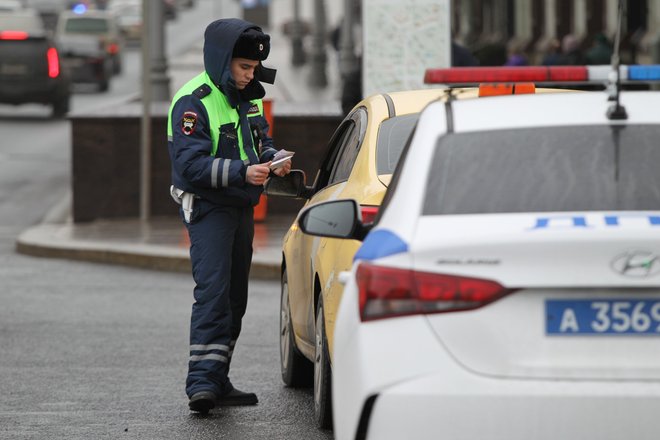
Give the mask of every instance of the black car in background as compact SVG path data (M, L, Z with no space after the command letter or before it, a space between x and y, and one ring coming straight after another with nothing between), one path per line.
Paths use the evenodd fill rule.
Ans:
M36 12L31 10L19 10L15 11L3 11L0 15L0 103L11 104L39 103L52 106L52 116L63 117L69 111L71 90L69 76L62 68L58 49L45 30L42 20Z

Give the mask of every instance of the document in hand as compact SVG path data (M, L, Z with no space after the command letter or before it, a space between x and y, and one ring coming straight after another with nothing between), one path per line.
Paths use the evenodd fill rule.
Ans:
M274 156L270 165L270 169L273 170L279 168L284 165L287 161L291 159L295 153L287 150L281 149Z

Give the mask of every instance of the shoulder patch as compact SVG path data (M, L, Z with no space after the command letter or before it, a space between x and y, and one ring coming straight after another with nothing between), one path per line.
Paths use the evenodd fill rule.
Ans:
M253 104L248 110L247 113L248 115L255 114L259 114L259 108L257 104Z
M186 111L183 115L181 121L181 129L183 134L188 136L194 133L195 128L197 123L197 113L190 111Z
M193 95L194 95L200 99L202 99L207 96L212 92L212 90L210 86L206 84L204 84L198 88L194 91L193 90Z

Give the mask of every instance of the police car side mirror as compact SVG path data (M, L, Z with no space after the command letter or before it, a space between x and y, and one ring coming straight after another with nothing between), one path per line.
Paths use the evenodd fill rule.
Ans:
M345 199L319 203L303 210L298 219L298 224L303 233L316 236L335 238L339 238L363 240L372 225L363 225L360 216L360 209L358 204L355 200L349 199Z
M266 183L264 189L264 193L269 196L275 196L295 198L303 198L308 199L311 195L311 189L305 186L306 178L304 171L296 169L290 171L290 173L282 177L274 175L271 176Z

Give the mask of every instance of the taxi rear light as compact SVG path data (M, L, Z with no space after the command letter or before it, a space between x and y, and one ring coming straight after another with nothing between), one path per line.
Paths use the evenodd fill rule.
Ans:
M7 30L3 31L0 31L0 40L26 40L28 37L28 33L23 31L16 31Z
M379 266L363 262L357 267L356 278L359 294L359 304L361 320L366 321L401 316L461 311L478 308L499 299L512 292L495 281L451 275L413 271L413 270Z
M587 66L522 66L520 67L461 67L445 69L426 69L424 81L427 84L458 83L505 82L582 82L588 80Z
M60 75L60 70L59 57L56 49L52 47L47 50L48 72L49 78L56 78Z
M534 83L495 83L493 84L480 84L479 89L479 97L494 96L517 94L535 94L535 87Z
M360 206L362 222L364 224L373 223L378 213L379 208L378 206L362 205Z

